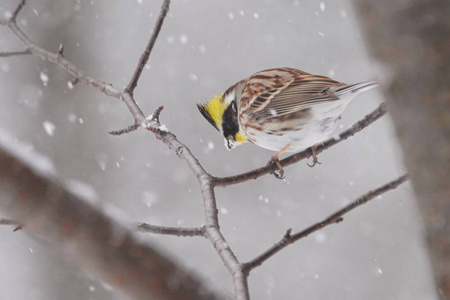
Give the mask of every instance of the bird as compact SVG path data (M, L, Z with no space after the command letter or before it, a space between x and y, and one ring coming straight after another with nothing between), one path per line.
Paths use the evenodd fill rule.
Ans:
M269 164L276 163L279 173L274 173L277 178L284 178L284 171L279 160L280 156L285 152L296 152L311 148L313 155L313 165L319 162L315 150L319 143L330 137L347 105L360 93L375 87L378 83L371 81L367 81L354 84L348 84L334 80L325 76L315 75L295 68L283 67L260 71L234 84L222 93L212 97L206 102L197 104L198 109L205 119L217 130L221 133L225 140L225 146L230 150L241 144L248 142L269 150L276 151L269 161Z

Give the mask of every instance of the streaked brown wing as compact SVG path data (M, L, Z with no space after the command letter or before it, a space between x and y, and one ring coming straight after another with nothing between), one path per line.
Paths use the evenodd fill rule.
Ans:
M296 77L304 75L309 75L311 74L292 68L278 68L276 69L271 69L258 72L241 82L243 85L243 89L239 104L241 112L243 109L249 113L256 112L264 108L269 103L273 96L277 94L294 82Z
M248 113L252 113L256 118L268 118L285 115L303 110L315 104L338 100L334 93L335 88L345 85L344 84L323 76L311 75L305 75L301 74L289 82L284 82L283 86L258 95L253 102Z

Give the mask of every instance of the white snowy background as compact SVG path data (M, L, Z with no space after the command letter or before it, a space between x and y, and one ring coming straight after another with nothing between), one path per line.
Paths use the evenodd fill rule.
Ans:
M198 112L195 104L223 91L240 79L266 68L289 66L350 83L376 78L376 67L367 57L350 2L342 0L314 1L236 1L175 0L134 95L144 112L150 115L160 104L165 106L160 119L194 154L211 174L219 176L233 175L265 165L273 153L249 144L228 152L221 137ZM129 220L169 226L198 226L205 223L201 196L196 180L185 163L176 157L165 145L143 130L115 138L106 132L129 126L134 120L123 103L81 83L72 88L67 83L74 78L54 65L32 56L0 58L0 131L51 160L60 181L103 209L107 207ZM252 272L249 281L252 299L393 299L398 300L435 299L427 258L420 237L421 226L410 187L408 183L345 216L342 223L328 227L287 248ZM320 165L310 169L304 161L287 168L285 182L269 176L235 186L216 189L222 231L241 262L248 261L279 240L290 227L295 232L322 219L364 193L393 179L405 172L390 118L384 117L367 130L319 155ZM160 11L161 1L63 1L35 0L28 2L18 18L18 23L34 42L46 49L56 52L60 43L64 44L65 56L87 74L121 88L127 85ZM2 226L0 230L0 299L122 299L115 289L102 283L62 258L39 241L23 232L12 232L12 227ZM218 291L232 295L231 278L212 246L204 239L137 234L139 238L164 252L186 268L199 275ZM377 107L384 98L377 89L360 95L345 112L339 130L344 130ZM5 28L0 28L0 51L21 49L20 44ZM0 0L0 14L4 17L11 13L18 1Z

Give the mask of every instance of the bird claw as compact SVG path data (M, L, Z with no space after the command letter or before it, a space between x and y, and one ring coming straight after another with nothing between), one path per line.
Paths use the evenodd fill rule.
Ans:
M308 166L312 168L313 167L317 164L322 164L321 162L317 160L317 156L316 158L313 158L313 163L311 164L307 163Z
M306 164L310 167L314 167L317 164L321 164L321 162L319 162L317 156L316 152L317 144L311 147L311 148L313 160L313 162L311 165L308 163Z
M284 174L284 170L282 166L281 165L280 161L277 159L272 158L268 163L267 165L276 164L276 165L278 169L271 172L275 177L276 178L281 180L285 178Z
M280 170L275 170L273 173L273 174L275 177L276 178L282 180L285 178L284 174L284 170L282 169Z

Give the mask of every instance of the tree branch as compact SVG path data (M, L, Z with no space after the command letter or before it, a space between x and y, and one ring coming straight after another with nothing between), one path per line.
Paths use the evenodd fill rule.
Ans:
M145 223L140 223L135 227L138 231L157 234L166 235L172 235L180 237L189 237L200 236L205 237L205 226L198 227L192 228L170 227L152 225Z
M145 223L137 223L135 227L137 231L148 233L151 233L165 235L172 235L180 237L189 237L200 236L205 237L205 226L198 227L192 228L170 227L162 226L158 226ZM0 225L9 225L16 226L15 231L24 228L17 222L9 219L1 218L0 221Z
M12 21L10 22L15 22L17 17L19 13L22 9L24 6L26 2L25 0L21 0L21 1L12 14L10 20Z
M186 162L197 178L200 185L204 203L206 224L205 225L205 234L232 275L235 289L235 299L239 300L244 299L249 299L247 279L239 262L219 229L218 214L215 197L214 188L212 177L204 169L197 159L191 152L187 146L178 141L175 135L166 130L162 130L159 120L148 120L143 113L135 101L132 94L128 90L121 91L110 85L86 75L68 60L58 53L52 53L37 46L24 34L13 20L0 19L0 25L6 25L32 54L56 64L74 76L78 80L88 85L95 87L105 94L109 96L121 99L126 105L133 116L136 123L140 124L145 128L154 133L156 138L161 140L182 159ZM160 108L155 111L158 116ZM136 74L136 83L139 78ZM170 2L166 0L167 5Z
M119 136L120 135L129 133L137 130L141 125L139 123L135 123L131 125L130 125L125 128L124 128L120 130L107 132L110 134L115 136Z
M48 51L34 44L28 37L17 25L14 18L8 19L0 18L0 25L6 26L18 39L25 47L25 51L29 52L33 55L40 57L43 60L48 61L57 65L75 77L77 81L80 81L96 88L106 95L119 99L122 97L122 92L111 85L91 77L85 74L61 54Z
M247 274L253 269L259 266L278 252L299 240L329 225L341 222L343 220L342 216L357 207L364 204L378 196L391 190L396 188L408 179L408 175L404 175L372 191L370 191L348 205L334 213L322 221L312 225L305 229L295 234L291 235L291 229L289 229L281 240L256 258L244 264L244 268Z
M145 66L148 60L158 36L163 24L165 18L169 9L170 0L164 0L162 5L161 10L154 29L150 39L145 49L144 53L140 56L139 62L131 79L129 83L125 89L125 91L133 95L134 89L136 88L138 81Z
M318 145L315 151L318 154L331 147L343 141L361 131L387 113L386 105L382 102L379 107L345 131L338 135L338 137L333 137ZM237 175L228 177L214 177L214 185L223 187L248 181L252 179L256 179L264 175L274 172L278 167L274 164L270 164L270 165ZM290 156L280 161L281 165L285 167L298 162L299 161L312 156L312 152L310 148Z
M4 52L0 52L0 57L7 57L18 56L25 55L29 55L32 53L28 50L24 50L22 51L16 51Z
M3 219L0 219L0 225L12 225L16 226L20 225L16 222L8 219L1 218Z
M13 231L14 231L14 232L22 229L23 228L22 225L21 225L17 222L12 220L6 219L0 219L0 225L11 225L16 226Z

